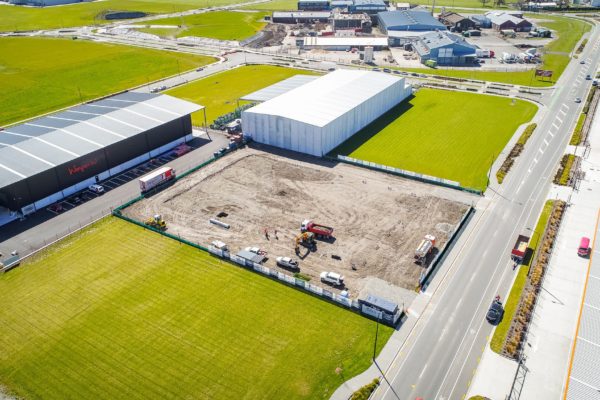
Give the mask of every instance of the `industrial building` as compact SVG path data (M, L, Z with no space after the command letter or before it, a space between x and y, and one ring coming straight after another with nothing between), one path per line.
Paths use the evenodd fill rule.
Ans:
M352 4L353 6L353 1L351 0L332 0L330 4L330 7L332 10L337 9L345 9L347 10Z
M318 22L327 23L329 20L331 15L329 11L297 11L293 12L273 12L272 17L272 23L291 24L313 24Z
M406 84L404 79L392 75L371 71L337 70L242 112L242 123L243 133L257 142L316 156L323 156L412 94L412 87Z
M446 26L453 31L460 32L470 30L476 28L476 23L472 20L457 13L453 12L444 12L439 15L438 20Z
M83 0L8 0L8 4L20 5L35 6L40 7L60 5L68 4L77 3L83 2Z
M302 48L306 50L316 49L334 51L344 51L354 49L363 50L367 47L371 47L375 50L382 50L389 47L388 39L384 37L357 37L359 36L343 37L322 36L320 37L304 37Z
M348 7L349 12L354 13L365 13L373 17L374 17L380 12L387 10L387 7L384 0L353 0L353 4Z
M330 5L329 0L299 0L297 4L298 10L305 11L320 11L329 10Z
M488 12L484 14L490 21L492 28L498 31L509 30L513 30L516 32L530 32L533 26L531 22L518 16L518 15L505 12Z
M341 30L352 30L359 31L365 33L370 33L372 29L372 22L370 17L365 13L354 13L350 14L348 13L334 12L330 19L330 23L334 32Z
M195 104L164 95L136 93L124 93L98 101L80 105L64 111L3 129L0 133L0 225L43 208L49 205L160 154L191 138L192 130L190 114L203 108Z
M403 10L399 11L394 11L380 12L378 15L380 30L385 33L392 31L417 31L421 32L439 30L447 30L446 26L436 19L427 11L422 11Z
M466 42L462 37L446 32L429 32L421 36L417 41L412 44L420 59L421 63L432 66L439 65L467 65L475 63L477 47Z

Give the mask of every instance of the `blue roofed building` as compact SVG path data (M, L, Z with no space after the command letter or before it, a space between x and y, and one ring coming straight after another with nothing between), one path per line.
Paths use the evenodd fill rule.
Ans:
M387 10L386 4L385 4L384 0L354 0L352 5L348 7L349 12L354 13L366 13L370 15L376 15L381 12Z
M329 10L330 6L329 0L299 0L297 3L297 9L301 11L320 11Z
M422 32L440 30L447 30L446 26L431 15L429 12L425 11L399 10L401 11L392 11L380 12L378 15L380 30L385 33L389 31L420 31Z
M460 36L447 32L432 32L424 34L412 45L420 58L421 63L428 65L434 64L439 65L461 65L465 66L473 64L476 59L476 54L477 46L468 43Z

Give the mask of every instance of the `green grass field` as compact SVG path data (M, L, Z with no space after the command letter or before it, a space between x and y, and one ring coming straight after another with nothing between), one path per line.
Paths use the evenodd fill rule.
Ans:
M233 111L237 106L239 98L270 85L298 74L315 75L314 72L291 68L263 65L253 65L238 68L211 76L168 91L167 94L206 106L207 120L209 124L217 117ZM204 116L203 112L192 113L192 121L195 126L202 126L204 122Z
M180 26L180 28L145 28L139 29L140 31L168 37L196 36L213 38L223 40L243 40L253 35L262 29L267 24L261 20L269 13L259 12L230 12L224 11L190 15L182 18L171 18L149 21L148 23L154 25L159 25Z
M111 217L56 245L15 270L0 276L0 318L2 329L0 337L0 384L18 396L29 399L91 399L95 398L118 399L195 398L202 399L326 399L344 381L370 366L375 330L374 322L349 311L254 273L221 261L208 254ZM378 344L380 350L394 330L380 325Z
M494 71L483 71L458 69L446 69L440 68L436 69L424 68L397 68L405 71L422 73L459 78L478 80L499 82L517 85L539 87L545 87L554 85L570 61L568 53L572 51L583 34L591 29L591 25L580 20L544 14L543 16L538 15L530 16L544 19L538 25L557 31L558 37L547 46L545 51L549 53L543 55L543 64L540 68L554 71L552 79L536 77L534 70L516 72Z
M0 85L2 92L0 99L0 125L18 121L80 102L132 87L212 62L213 58L180 53L160 51L124 46L63 39L19 38L0 38Z
M495 329L490 344L491 349L497 353L501 352L512 321L520 301L522 292L525 286L531 263L533 257L531 257L528 264L520 266L516 277L508 297L504 302L504 306L505 312L502 320ZM534 254L541 238L540 236L544 230L548 221L554 202L550 200L545 203L539 218L534 232L541 232L538 234L534 234L531 239L528 247L532 249Z
M80 3L55 7L30 7L0 6L0 31L18 31L42 29L63 28L88 25L96 25L108 22L101 17L108 11L141 11L150 14L159 14L172 13L191 9L225 5L233 3L237 0L105 0L86 3Z
M493 96L429 89L420 89L412 99L405 101L334 150L334 153L347 155L351 157L403 169L457 181L463 186L483 190L487 185L487 174L491 164L515 132L518 126L530 120L536 113L538 107L528 102Z

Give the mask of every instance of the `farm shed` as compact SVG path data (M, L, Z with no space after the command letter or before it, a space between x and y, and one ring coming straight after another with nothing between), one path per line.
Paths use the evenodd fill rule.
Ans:
M438 20L450 28L455 30L457 32L461 32L472 29L476 28L476 23L472 20L457 13L453 12L444 12L439 15Z
M382 73L369 71L337 70L247 110L242 113L242 126L244 134L261 143L316 156L323 156L390 109L412 94L412 88L402 78Z

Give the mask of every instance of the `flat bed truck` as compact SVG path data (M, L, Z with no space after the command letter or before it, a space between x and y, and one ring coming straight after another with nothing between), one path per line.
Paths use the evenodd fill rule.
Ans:
M522 262L526 252L530 238L530 237L523 235L519 235L511 252L511 258L518 263Z

